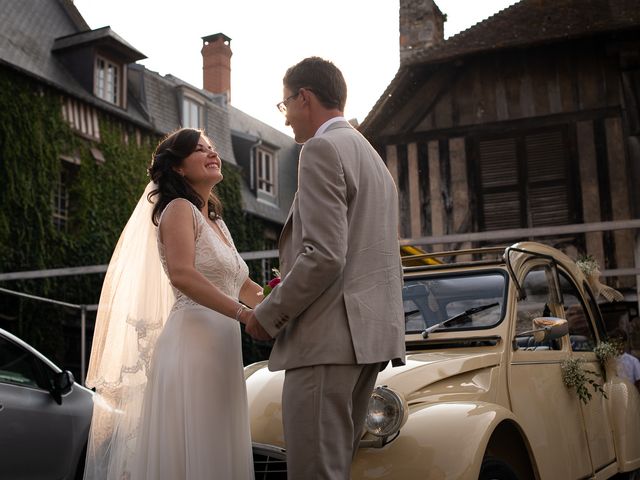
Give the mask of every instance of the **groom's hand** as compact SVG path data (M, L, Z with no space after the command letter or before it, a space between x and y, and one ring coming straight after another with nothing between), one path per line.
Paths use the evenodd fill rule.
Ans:
M245 324L245 332L249 334L253 338L256 340L265 341L272 339L272 338L269 334L260 324L252 311L247 313L248 315Z

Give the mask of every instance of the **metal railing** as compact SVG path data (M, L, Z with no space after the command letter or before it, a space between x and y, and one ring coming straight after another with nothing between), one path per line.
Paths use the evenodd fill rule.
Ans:
M578 234L619 230L635 230L634 263L634 268L626 268L606 269L601 271L602 277L636 276L636 297L640 304L640 219L588 223L546 227L526 228L444 235L401 239L399 243L403 246L452 245L472 242L532 239L559 235ZM0 273L0 281L8 281L102 273L107 272L107 265L88 266L5 273ZM97 311L97 305L79 305L1 288L0 292L77 309L81 312L81 381L84 385L86 366L86 311ZM278 258L278 250L244 252L240 254L245 261Z
M407 245L422 246L429 245L448 245L472 242L531 239L561 235L590 233L620 230L640 230L640 219L600 222L543 227L525 228L478 232L400 239L400 245ZM640 277L640 236L636 232L634 255L634 268L626 268L606 269L601 271L602 277L631 276ZM636 285L640 284L640 278L636 278Z

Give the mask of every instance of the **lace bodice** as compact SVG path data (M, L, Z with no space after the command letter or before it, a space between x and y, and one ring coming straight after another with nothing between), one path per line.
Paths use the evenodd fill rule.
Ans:
M217 219L216 223L224 234L226 242L222 239L197 208L189 202L192 209L195 228L195 268L224 293L237 300L240 290L248 275L248 267L237 251L227 227L222 219ZM188 307L199 306L199 304L188 297L174 287L174 292L176 299L172 311ZM158 245L162 266L168 275L164 251L164 247L161 240L158 227ZM160 223L165 212L177 201L188 201L183 199L175 199L166 206L160 218Z

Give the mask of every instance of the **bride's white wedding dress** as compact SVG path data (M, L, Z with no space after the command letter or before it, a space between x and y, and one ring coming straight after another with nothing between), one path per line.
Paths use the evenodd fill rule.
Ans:
M254 478L247 401L242 362L240 325L237 321L200 305L175 289L176 301L155 346L145 393L131 476L132 480L152 479L183 480L241 480ZM198 209L190 203L192 208L196 234L195 253L195 268L222 291L233 298L238 298L240 289L248 276L248 268L234 247L229 231L222 220L217 220L217 224L224 233L224 239L211 227ZM166 263L160 237L158 243L162 264L166 272ZM176 199L165 208L165 212L176 202L186 200Z

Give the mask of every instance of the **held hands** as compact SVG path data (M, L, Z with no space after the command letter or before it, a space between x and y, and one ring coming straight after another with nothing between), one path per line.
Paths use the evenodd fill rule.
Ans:
M247 310L242 311L239 317L239 321L245 325L245 332L249 334L253 338L256 340L265 341L273 339L269 334L259 323L252 310Z
M260 325L252 310L249 310L243 313L239 319L240 322L245 324L245 332L249 334L254 340L265 341L272 339L271 335ZM272 270L274 277L261 290L259 295L263 298L260 301L264 300L269 294L281 281L281 275L278 269L273 268Z

